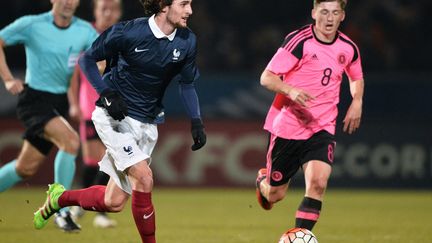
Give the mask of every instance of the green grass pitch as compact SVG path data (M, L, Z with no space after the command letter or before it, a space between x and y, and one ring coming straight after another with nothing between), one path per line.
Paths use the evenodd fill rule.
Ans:
M270 211L263 211L256 202L254 189L156 189L153 198L156 209L158 242L193 243L276 243L283 232L293 226L295 211L302 197L302 190L289 191L285 200L279 203ZM432 219L432 191L399 191L333 190L328 190L319 222L314 229L320 243L399 243L431 242ZM79 221L83 229L79 234L69 234L59 231L51 221L43 230L33 230L32 219L33 213L45 199L44 188L16 188L0 194L0 243L25 243L29 242L44 243L109 243L132 243L140 242L131 214L130 205L120 213L111 215L120 223L115 229L97 229L92 226L93 213L88 213Z

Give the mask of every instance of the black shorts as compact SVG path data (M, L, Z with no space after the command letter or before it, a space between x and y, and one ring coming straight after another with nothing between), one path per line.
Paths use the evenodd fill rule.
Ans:
M316 133L310 138L306 140L296 140L286 139L270 135L269 146L267 157L267 168L270 172L270 186L279 186L287 183L295 174L302 165L312 160L319 160L332 165L334 158L334 151L336 143L334 136L326 131L323 130Z
M23 138L27 140L43 154L47 156L53 145L50 141L46 140L43 136L45 125L52 119L58 116L67 117L69 104L68 103L67 94L55 94L48 92L36 90L25 85L24 90L19 94L18 99L17 110L16 110L18 119L23 123L25 130Z
M100 139L97 133L96 129L92 120L85 120L80 123L80 135L81 141L96 140L100 140Z

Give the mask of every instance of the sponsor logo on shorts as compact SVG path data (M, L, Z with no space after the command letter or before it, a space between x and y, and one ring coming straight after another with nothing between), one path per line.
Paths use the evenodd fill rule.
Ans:
M131 155L133 153L132 148L132 146L128 146L126 147L127 146L123 147L123 150L129 155Z
M273 171L275 172L272 172L271 176L273 181L277 181L275 182L281 181L283 177L282 173L278 171Z

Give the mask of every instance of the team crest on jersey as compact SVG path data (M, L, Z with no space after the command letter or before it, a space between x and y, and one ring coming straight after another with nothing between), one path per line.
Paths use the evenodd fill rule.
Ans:
M181 54L179 50L175 49L174 48L173 54L173 58L171 58L175 61L177 61L179 59L180 55Z
M340 65L345 65L346 63L346 57L344 53L342 53L338 55L338 58L337 58Z

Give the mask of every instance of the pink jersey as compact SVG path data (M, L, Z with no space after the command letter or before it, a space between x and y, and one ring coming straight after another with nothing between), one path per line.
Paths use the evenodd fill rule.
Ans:
M332 43L324 43L317 39L313 31L313 25L309 25L289 34L269 63L266 69L271 72L282 77L283 81L296 88L302 89L312 95L315 99L307 102L307 109L294 102L290 98L280 94L276 95L265 121L264 129L277 136L287 139L307 139L320 130L325 130L332 134L335 133L336 118L338 113L337 106L339 99L340 87L344 71L352 81L363 79L360 54L356 45L343 33L339 32Z
M82 118L85 120L91 120L92 112L94 111L95 107L95 103L98 98L99 98L99 95L94 88L90 83L78 65L79 70L80 80L79 99L79 103L82 114ZM95 24L96 23L92 23L92 25L97 31Z
M99 95L87 79L81 70L80 71L80 82L79 97L79 101L80 107L82 114L84 120L91 120L91 115L95 108L95 103L96 101L99 97Z

